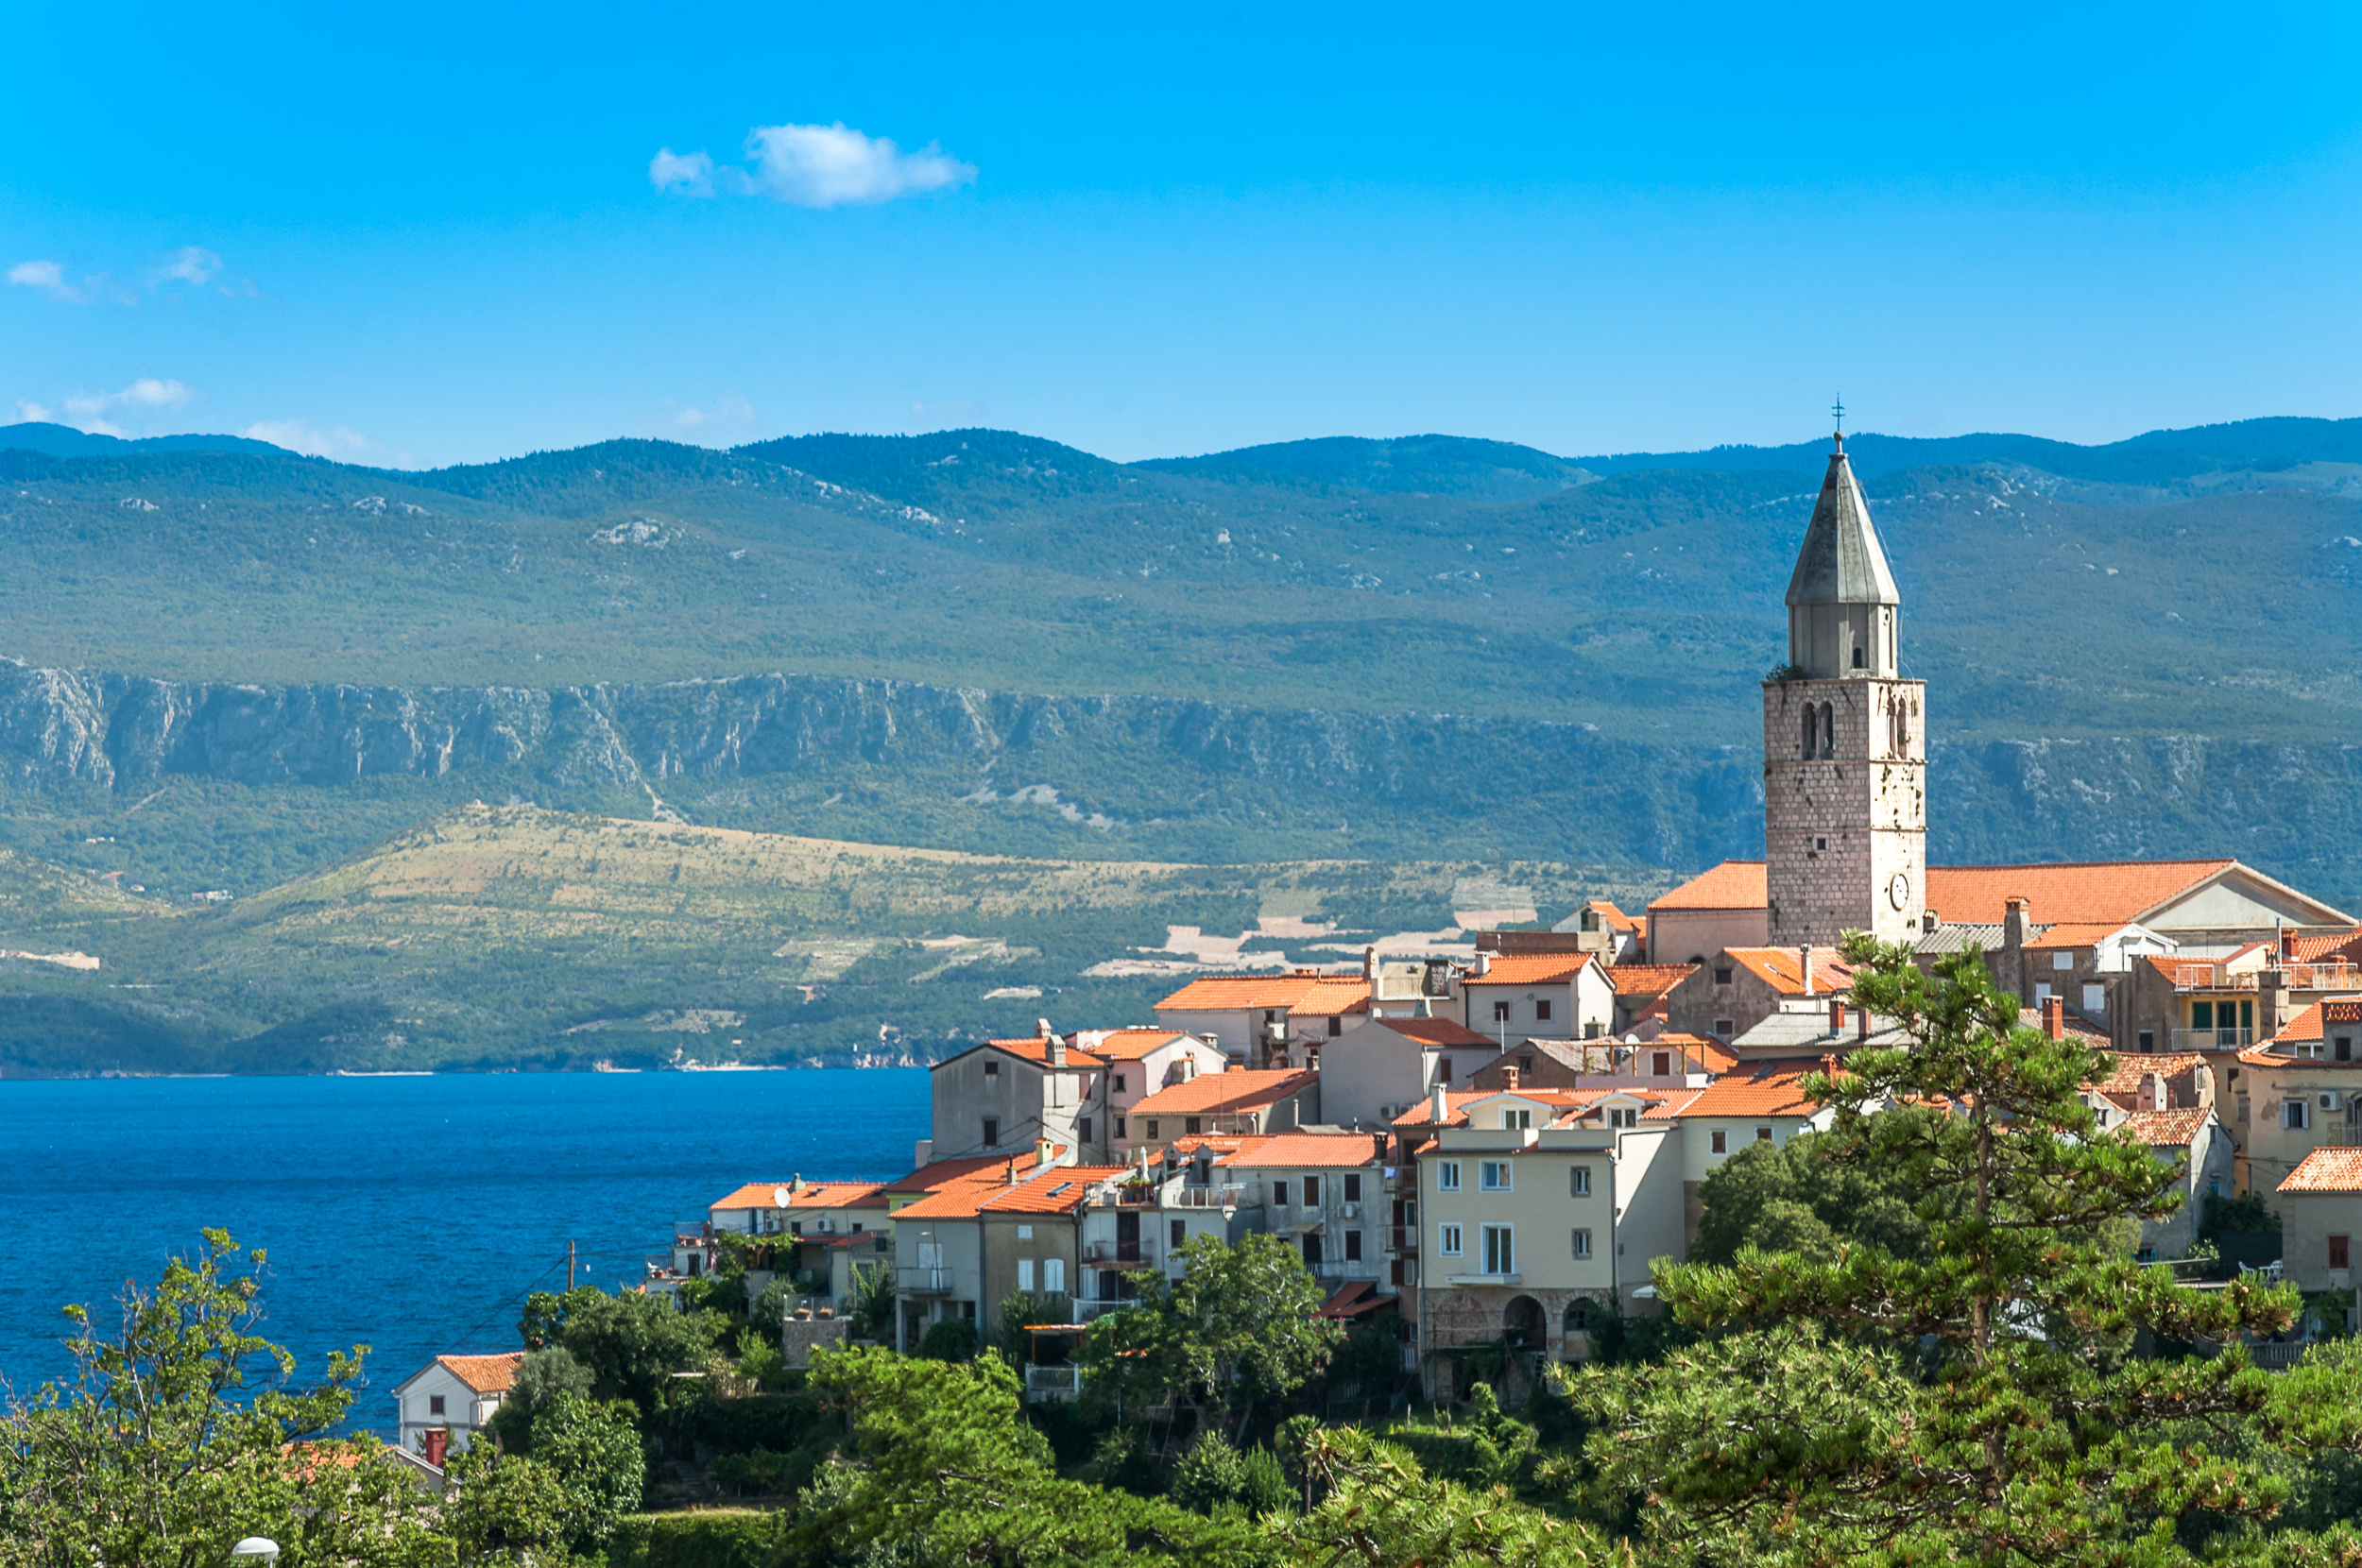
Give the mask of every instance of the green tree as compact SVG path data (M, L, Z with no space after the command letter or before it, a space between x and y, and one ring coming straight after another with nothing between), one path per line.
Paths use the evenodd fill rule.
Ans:
M277 1539L289 1565L450 1563L452 1545L435 1534L431 1510L401 1462L373 1440L322 1440L344 1419L366 1350L332 1355L317 1386L298 1387L293 1355L257 1334L262 1251L240 1256L227 1233L209 1229L195 1258L172 1258L155 1290L126 1289L118 1333L102 1338L85 1307L67 1307L73 1375L9 1407L0 1426L0 1563L12 1568L192 1568L227 1561L231 1544L249 1533Z
M1297 1460L1316 1501L1302 1516L1279 1516L1267 1525L1296 1563L1377 1568L1592 1568L1629 1563L1629 1554L1610 1544L1588 1524L1562 1519L1514 1500L1501 1486L1470 1487L1428 1474L1406 1450L1357 1429L1315 1427L1303 1438Z
M528 1348L561 1345L590 1376L590 1392L599 1399L629 1399L643 1415L653 1415L664 1403L668 1381L675 1372L703 1370L726 1323L717 1314L678 1311L660 1295L631 1292L611 1295L589 1286L562 1294L537 1292L529 1297L519 1327Z
M1031 1358L1034 1343L1029 1329L1036 1324L1062 1324L1073 1322L1071 1299L1062 1295L1038 1296L1029 1291L1018 1291L1003 1299L1000 1304L994 1344L1011 1364L1023 1367Z
M2137 1329L2169 1340L2229 1342L2285 1326L2297 1306L2293 1291L2238 1283L2217 1294L2181 1288L2123 1253L2127 1224L2172 1212L2179 1172L2124 1132L2102 1133L2079 1093L2103 1065L2081 1045L2020 1027L2018 1000L1996 990L1977 954L1953 955L1924 975L1904 949L1856 937L1847 946L1860 1004L1899 1020L1909 1046L1854 1052L1840 1074L1807 1079L1805 1093L1835 1109L1823 1154L1841 1165L1891 1171L1928 1230L1929 1254L1908 1260L1865 1241L1820 1257L1741 1248L1729 1265L1656 1266L1658 1291L1684 1323L1722 1332L1647 1368L1583 1372L1574 1392L1600 1422L1588 1451L1611 1490L1643 1497L1643 1541L1685 1563L2165 1563L2194 1559L2176 1525L2203 1515L2219 1533L2257 1529L2287 1496L2288 1481L2235 1440L2294 1451L2353 1446L2362 1435L2362 1381L2351 1365L2326 1361L2279 1378L2253 1370L2236 1347L2211 1360L2128 1360L2122 1351Z
M529 1454L532 1444L532 1426L538 1415L562 1394L588 1396L591 1389L591 1374L560 1344L526 1352L502 1404L489 1422L489 1429L505 1450Z
M1868 1243L1904 1260L1924 1261L1929 1254L1928 1229L1916 1211L1921 1195L1904 1187L1897 1170L1830 1158L1823 1135L1806 1132L1783 1145L1764 1139L1750 1143L1713 1170L1701 1185L1702 1215L1697 1238L1689 1250L1690 1261L1729 1265L1746 1246L1829 1260L1847 1245ZM1942 1113L1905 1111L1903 1115Z
M935 1361L963 1362L972 1359L978 1353L977 1335L973 1324L960 1319L944 1319L931 1325L916 1348L915 1354L919 1357Z
M579 1561L572 1552L575 1525L575 1501L556 1469L522 1455L500 1453L491 1442L474 1441L451 1455L445 1470L450 1486L440 1522L457 1544L460 1561L470 1565L512 1562L539 1568L565 1568Z
M1054 1474L1047 1442L1022 1417L1015 1372L995 1354L959 1364L899 1356L878 1346L815 1352L811 1385L837 1403L851 1424L855 1463L825 1468L800 1508L791 1543L813 1560L1052 1565L1061 1568L1120 1568L1138 1562L1213 1563L1247 1568L1276 1562L1271 1542L1242 1519L1207 1519L1168 1503L1065 1480Z
M534 1415L531 1457L557 1476L566 1495L563 1522L570 1544L578 1552L594 1553L605 1545L622 1515L640 1507L645 1474L644 1454L631 1407L623 1402L596 1403L572 1391L560 1391Z
M1322 1372L1344 1337L1340 1325L1313 1315L1326 1296L1294 1250L1281 1237L1250 1234L1232 1246L1209 1236L1195 1236L1172 1254L1186 1270L1177 1282L1156 1270L1130 1274L1138 1293L1131 1306L1098 1318L1087 1336L1081 1358L1100 1389L1129 1401L1185 1400L1194 1404L1203 1389L1217 1410L1241 1413L1238 1429L1244 1432L1255 1401L1291 1395Z

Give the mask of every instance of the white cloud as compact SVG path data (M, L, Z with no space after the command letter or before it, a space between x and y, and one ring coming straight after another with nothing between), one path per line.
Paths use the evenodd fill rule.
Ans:
M186 246L169 255L150 270L150 286L176 280L201 286L220 273L223 262L218 254L201 247Z
M152 424L159 417L181 410L196 399L195 391L175 379L141 378L114 392L77 394L64 398L56 409L29 400L20 400L16 405L20 418L28 421L65 423L90 434L125 436L123 418L141 425Z
M818 209L880 203L904 196L947 188L976 179L978 168L943 153L935 144L906 153L891 139L874 138L839 122L829 126L790 124L753 128L745 140L750 164L717 167L706 152L680 155L662 147L650 162L649 178L656 188L697 196L711 196L717 184L735 193L764 196L788 204Z
M686 155L676 155L667 146L658 152L651 161L648 173L651 182L659 190L678 189L685 195L706 196L712 195L711 177L714 163L708 153L700 151Z
M18 264L8 270L7 279L11 286L32 288L67 302L86 303L94 296L89 289L77 287L64 281L62 265L56 261L33 260ZM94 284L102 280L94 278L85 281Z
M916 152L903 153L891 139L870 137L839 122L830 126L791 125L754 128L745 144L756 166L748 178L755 191L793 205L820 208L884 202L904 195L940 189L975 179L978 169L946 155L933 143Z
M406 452L389 453L381 444L348 426L322 428L300 419L257 421L239 433L248 438L268 442L299 453L347 462L369 462L396 468L413 468L419 466L414 456Z

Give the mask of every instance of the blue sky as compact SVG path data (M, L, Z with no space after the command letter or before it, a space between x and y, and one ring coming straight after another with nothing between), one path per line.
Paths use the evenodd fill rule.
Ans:
M2094 442L2154 428L2270 414L2358 415L2362 14L2351 7L1329 7L466 8L32 9L12 18L10 88L0 106L0 411L138 434L246 430L360 461L443 464L635 434L727 444L803 431L1014 427L1125 460L1321 435L1441 432L1511 439L1568 454L1808 437L1838 389L1861 428L1921 435L2002 428Z

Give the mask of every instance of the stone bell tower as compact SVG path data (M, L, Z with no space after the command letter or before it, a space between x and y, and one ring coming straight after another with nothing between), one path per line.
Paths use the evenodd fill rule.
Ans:
M1925 904L1925 682L1899 678L1899 595L1840 435L1786 594L1789 624L1789 665L1763 685L1769 943L1775 946L1835 945L1846 929L1869 930L1887 942L1906 940L1918 931Z

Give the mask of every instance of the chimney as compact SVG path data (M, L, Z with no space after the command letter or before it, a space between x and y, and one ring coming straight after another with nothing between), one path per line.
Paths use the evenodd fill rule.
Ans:
M1805 944L1799 949L1803 994L1808 997L1815 995L1815 986L1812 963L1812 947L1810 944Z
M916 1139L914 1148L914 1169L922 1168L932 1162L933 1139Z
M1418 998L1415 1008L1414 1016L1421 1018L1429 1018L1433 1016L1431 998L1423 995Z
M1481 979L1488 976L1492 963L1493 954L1488 950L1480 950L1476 955L1473 965L1473 974L1475 978Z
M1829 1000L1829 1032L1833 1037L1842 1033L1845 1026L1847 1010L1844 998L1839 996L1832 996Z
M435 1427L421 1434L422 1457L427 1464L439 1470L445 1466L450 1433L447 1427Z
M2296 957L2296 934L2285 928L2284 918L2276 916L2276 951L2284 964Z
M2275 966L2262 972L2258 977L2257 1040L2276 1037L2288 1022L2288 973L2275 961Z
M1050 1021L1046 1018L1036 1018L1036 1038L1047 1040L1055 1038L1055 1032Z
M1036 1140L1036 1167L1047 1167L1053 1163L1054 1155L1053 1145L1046 1138Z
M1866 1007L1856 1009L1857 1043L1867 1044L1871 1031L1870 1014Z
M1048 1065L1062 1068L1068 1065L1066 1042L1061 1038L1053 1033L1047 1036L1046 1055Z
M2045 1033L2052 1040L2062 1040L2065 1034L2062 998L2052 997L2045 999L2042 1005L2043 1027Z
M1501 1074L1504 1091L1515 1091L1519 1085L1519 1068L1514 1065L1503 1066Z
M2028 900L2023 896L2007 898L2002 946L2007 950L2022 948L2029 934L2030 920Z
M2136 1104L2142 1111L2154 1111L2165 1108L2166 1098L2161 1076L2153 1072L2143 1073Z
M1378 971L1376 950L1374 946L1365 946L1362 961L1362 973L1365 980L1375 981Z
M1431 1090L1429 1107L1429 1121L1440 1126L1448 1119L1449 1114L1446 1091L1439 1084Z

